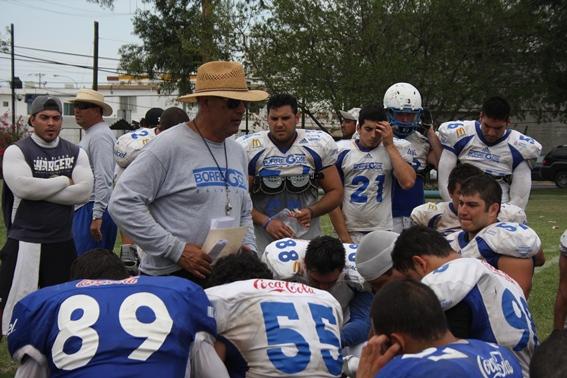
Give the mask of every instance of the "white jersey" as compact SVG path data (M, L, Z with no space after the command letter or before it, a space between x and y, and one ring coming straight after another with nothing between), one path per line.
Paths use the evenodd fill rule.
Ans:
M351 149L352 147L351 141L354 139L342 139L337 141L336 142L336 146L337 144L338 151L346 149Z
M157 136L154 128L141 128L125 134L118 138L114 146L114 152L115 162L122 168L126 168L139 154L144 146Z
M453 233L461 230L461 226L457 212L451 201L435 203L430 202L419 206L414 209L411 214L411 219L414 224L428 227L434 229L442 234L446 237ZM527 217L525 211L521 208L512 204L506 203L501 205L500 212L498 216L498 220L504 222L511 222L527 224Z
M262 260L269 268L273 273L275 279L284 280L302 280L304 269L304 258L309 241L307 240L285 238L270 243L266 248L262 256ZM358 244L352 244L344 243L345 252L345 266L342 279L356 285L361 288L365 285L365 281L356 269L356 255Z
M248 157L248 175L254 178L251 195L254 207L258 211L272 217L285 208L291 210L304 208L316 202L318 197L318 186L319 174L322 170L335 164L337 156L337 146L331 136L321 131L298 129L296 139L287 151L283 152L272 142L268 135L268 131L263 131L240 137L237 140L243 147ZM274 239L260 226L255 224L255 231L258 250L262 251ZM309 231L301 236L306 239L311 239L322 234L320 228L318 217L311 220Z
M412 156L412 161L411 163L416 172L420 173L424 171L427 167L427 160L431 146L427 137L417 131L413 131L409 136L404 139L411 143L411 148L410 152Z
M477 233L471 241L468 241L468 233L461 231L451 235L452 239L450 242L454 250L458 252L464 257L482 258L496 268L498 267L498 260L500 256L507 256L519 258L530 258L536 255L539 251L541 247L541 241L536 232L525 224L509 222L497 222L486 227Z
M477 121L450 121L440 125L438 131L441 142L445 148L456 155L460 163L470 163L498 179L503 191L503 202L509 202L509 179L514 169L522 162L535 160L540 155L542 148L541 144L517 131L508 128L505 133L496 143L487 143L481 132L481 124Z
M525 298L521 289L514 280L501 271L495 269L485 262L470 258L458 258L447 263L425 276L422 281L436 293L444 310L447 310L462 302L466 303L470 309L472 315L471 338L495 343L509 348L519 358L523 371L524 378L529 376L529 363L535 348L539 343L535 326Z
M449 201L436 203L429 202L414 208L411 214L411 219L413 224L425 226L433 229L446 236L462 229L460 223L457 213L457 209L454 208L453 203Z
M350 140L351 148L341 150L337 159L337 167L344 186L344 197L342 207L342 211L345 217L346 227L349 232L370 231L378 229L387 230L392 230L393 226L392 215L392 196L393 168L388 154L382 143L372 150L368 150L359 146L355 140ZM411 143L405 140L394 138L394 143L404 160L411 164L413 160Z
M328 292L316 289L303 284L274 280L255 279L240 281L210 288L205 291L214 309L218 334L226 338L238 349L248 366L246 377L340 377L342 368L342 357L340 353L340 331L343 320L340 305Z
M561 234L560 241L560 253L565 256L567 256L567 231L566 229L562 235Z

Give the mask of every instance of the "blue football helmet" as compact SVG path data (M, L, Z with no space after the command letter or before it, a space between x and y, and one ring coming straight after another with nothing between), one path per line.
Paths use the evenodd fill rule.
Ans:
M392 127L396 137L401 138L406 138L420 126L420 115L423 110L421 96L418 90L412 85L408 83L397 83L388 88L384 96L383 104L387 114L388 120Z

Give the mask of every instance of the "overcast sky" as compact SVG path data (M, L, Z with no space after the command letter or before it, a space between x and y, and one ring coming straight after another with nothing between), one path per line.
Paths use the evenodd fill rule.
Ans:
M113 11L95 4L89 3L85 0L0 0L0 34L3 40L8 40L10 24L14 24L15 53L27 57L16 57L16 75L24 81L47 82L47 86L61 86L74 83L82 87L89 87L92 83L92 70L53 64L21 61L39 58L69 64L83 65L92 67L93 59L89 57L82 57L32 50L27 48L40 49L93 56L94 21L99 21L99 57L119 59L118 50L123 44L141 42L133 33L132 18L137 8L146 9L150 6L140 0L116 0ZM10 54L0 53L0 86L8 88L11 74ZM111 71L116 69L118 61L99 59L99 68L106 68ZM108 75L113 73L99 71L98 79L99 83L105 82Z

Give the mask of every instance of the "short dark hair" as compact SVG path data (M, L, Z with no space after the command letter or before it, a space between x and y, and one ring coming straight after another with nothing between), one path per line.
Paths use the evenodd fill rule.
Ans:
M455 190L457 184L463 185L461 184L470 177L484 174L484 172L479 168L471 164L465 163L456 166L450 173L448 180L448 191L452 194Z
M510 116L511 109L509 103L503 98L498 96L494 96L489 98L485 100L482 106L482 112L484 116L498 120L508 120Z
M438 299L433 290L424 284L410 279L403 279L390 282L383 287L375 296L372 305L371 315L375 334L389 335L393 333L404 333L420 341L433 341L441 339L449 331L445 315Z
M310 241L305 252L304 263L307 270L316 271L320 274L327 274L337 270L342 271L345 266L345 256L346 252L342 243L339 239L329 236L319 236Z
M229 255L219 258L213 266L213 269L206 282L205 287L209 287L221 285L237 281L262 278L263 279L273 279L273 274L266 264L262 262L254 252L242 251L237 253Z
M529 373L530 378L561 378L567 376L567 355L565 352L567 349L567 330L563 329L559 330L554 330L551 334L535 351L531 359Z
M414 265L412 258L416 256L431 255L441 257L448 257L453 250L447 240L438 232L425 226L416 225L402 231L395 243L392 253L392 259L394 268L402 272L412 269Z
M75 259L72 264L70 270L70 280L85 279L98 279L121 280L129 277L130 276L124 265L118 256L109 250L101 248L96 248L86 252Z
M268 100L267 105L267 109L268 113L272 108L279 108L285 106L291 106L293 113L297 115L298 109L298 103L296 97L288 93L278 93L280 94L275 94L271 96Z
M485 203L485 212L493 203L501 204L502 194L502 189L500 185L492 176L485 174L481 175L473 176L465 180L461 185L461 195L465 195L468 196L478 194Z
M158 127L159 131L163 131L171 127L181 123L189 121L189 117L186 112L182 109L177 107L170 107L163 111L160 117Z
M359 117L358 124L361 128L365 121L368 120L380 122L388 120L386 113L382 105L377 104L373 104L362 107L359 113Z

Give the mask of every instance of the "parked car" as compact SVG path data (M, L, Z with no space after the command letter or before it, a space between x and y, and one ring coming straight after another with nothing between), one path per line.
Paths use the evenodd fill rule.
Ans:
M546 154L541 163L537 163L532 170L532 180L539 180L554 181L557 186L561 188L567 188L567 145L561 145L554 148L548 153Z

